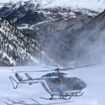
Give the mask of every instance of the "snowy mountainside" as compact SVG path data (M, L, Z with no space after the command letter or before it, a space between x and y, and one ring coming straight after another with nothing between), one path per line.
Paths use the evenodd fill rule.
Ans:
M5 66L6 65L22 65L30 63L33 63L31 62L35 63L36 59L34 57L36 54L38 50L38 45L36 41L30 38L26 37L18 30L7 21L1 18L0 19L0 58L1 66L3 62Z
M12 1L14 0L10 1L12 0L0 0L0 3L6 3L10 2L14 3L23 2L29 2L35 4L40 4L41 8L57 7L69 7L77 9L78 8L83 8L87 9L96 10L97 11L98 10L99 11L104 9L105 1L103 0L18 0Z
M79 28L84 24L91 20L91 18L92 18L98 14L99 13L94 11L88 10L78 11L72 10L69 8L64 8L60 7L54 8L40 8L40 6L32 2L34 1L29 1L27 2L19 2L15 4L11 4L11 6L6 5L0 9L0 17L2 17L7 20L12 24L18 28L23 34L29 37L31 37L38 41L40 43L42 51L43 52L44 46L45 45L44 42L45 42L49 39L46 37L48 37L54 33L54 32L58 31L63 30L68 27L76 23L78 23L77 28ZM32 49L26 46L24 46L24 48L27 47L28 51L30 51L29 53L33 53L32 56L34 53L34 51L33 47ZM51 63L54 60L50 57L45 58L49 61L49 59L52 59ZM16 62L25 62L22 60L20 61L13 61ZM29 41L29 45L31 46L31 44ZM47 56L47 54L43 53L45 54L44 56ZM25 57L23 57L24 60L24 58L28 59ZM10 55L13 56L13 55L14 54ZM19 40L18 38L17 40ZM38 46L37 44L36 46ZM32 52L31 51L32 50L33 50ZM27 39L28 41L28 38ZM35 51L36 53L36 50ZM15 52L16 54L16 51ZM8 59L8 56L7 57Z
M12 23L13 23L21 25L23 23L27 24L27 22L30 26L30 24L34 24L41 21L47 20L50 19L48 20L55 18L76 18L77 14L77 13L83 15L81 14L86 15L92 17L96 16L96 15L100 13L98 11L90 10L92 9L83 8L83 9L81 8L73 9L70 7L52 7L40 8L40 4L41 6L40 2L37 4L34 3L30 1L27 2L22 3L24 2L19 2L15 4L10 7L6 6L4 6L1 8L0 9L0 16L6 19Z
M75 46L74 46L77 42L80 43L78 40L80 36L80 31L84 31L84 27L88 26L88 23L92 23L90 22L95 20L94 19L100 12L100 11L96 9L94 10L93 8L93 10L86 7L87 8L80 7L82 8L73 8L70 6L52 6L52 7L47 5L53 5L54 2L59 2L57 0L53 1L37 0L29 0L31 1L23 2L24 1L15 3L14 5L0 8L0 16L11 22L14 25L26 36L33 38L39 42L41 47L41 52L44 52L45 56L49 57L51 59L57 63L62 65L63 64L69 64L69 61L77 60L79 58L78 56L82 54L81 51L78 51L77 50L80 46L76 46L77 49L75 49ZM101 6L101 3L104 4L104 1L96 1L98 0L94 1L94 4L100 8L99 3ZM74 0L73 2L77 2L79 4L78 2L82 3L81 4L81 6L84 2L93 4L93 0L89 2L88 0L81 2L79 1L81 0L76 1ZM61 1L62 4L66 3L68 0L64 1ZM84 39L88 37L86 35L86 37ZM78 54L74 52L78 52ZM46 6L44 4L45 2ZM103 10L102 7L101 10ZM90 24L93 25L93 24L94 23ZM69 1L70 2L71 2L73 1ZM55 44L58 43L57 45Z
M51 7L70 7L76 9L80 8L84 8L94 10L99 11L104 9L105 1L103 0L90 0L92 1L88 0L41 0L42 4L42 9L44 6L44 8L48 7L46 8Z
M61 64L65 64L65 65L69 64L70 61L75 61L79 63L84 63L93 62L97 63L98 62L104 61L105 55L105 49L104 51L105 43L105 11L104 11L86 23L85 24L81 23L84 21L76 21L72 24L70 26L71 20L69 24L69 22L66 22L70 25L63 29L59 29L56 31L54 31L50 24L51 32L47 31L51 34L46 34L48 35L47 38L45 36L44 47L46 48L45 50L48 55L49 56L57 62ZM54 21L53 23L54 26L57 30L57 25L54 25ZM63 24L65 23L63 22L59 22ZM44 29L45 30L46 25L43 26L45 26ZM86 18L83 19L86 21ZM40 29L41 31L41 28Z

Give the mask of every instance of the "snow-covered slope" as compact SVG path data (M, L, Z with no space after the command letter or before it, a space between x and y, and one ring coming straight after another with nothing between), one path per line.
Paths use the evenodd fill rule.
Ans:
M90 9L98 11L105 9L105 1L103 0L0 0L1 3L5 3L9 2L16 3L22 1L23 2L24 1L28 1L35 4L37 3L41 4L42 9L43 8L56 7L58 6L59 7L69 7L77 9L80 8Z
M22 1L28 1L26 0L0 0L0 3L6 3L10 2L15 3Z
M74 8L76 9L81 8L85 8L89 9L96 10L104 9L105 7L105 1L103 0L51 0L53 1L49 0L51 3L50 3L46 5L45 4L45 2L43 1L47 1L46 0L42 0L43 2L42 2L44 7L44 4L46 8L47 7L52 7L59 6L63 7L64 6Z
M4 20L1 17L0 20L0 63L3 62L7 64L5 65L18 65L20 61L20 64L24 62L27 62L27 60L35 61L34 55L35 55L37 47L38 47L37 44L37 42L32 39L29 38L24 36L20 31L15 28L17 27L12 26L8 21Z
M49 103L59 103L56 105L105 105L105 93L104 95L105 89L105 65L99 65L95 66L86 68L76 69L74 71L70 71L64 72L70 75L69 76L77 77L81 79L87 84L87 88L84 91L84 95L80 97L74 97L70 100L72 101L70 103L69 100L55 100L51 101L42 99L39 97L49 97L49 94L47 93L46 92L41 85L42 84L34 84L30 86L28 85L23 85L18 88L19 89L14 90L10 81L8 77L13 74L12 73L11 70L15 70L14 69L18 71L19 70L41 70L45 69L41 66L17 67L4 68L0 68L0 104L3 105L47 105L52 105ZM47 73L37 73L33 75L35 76L33 77L40 77ZM41 104L36 104L34 103L39 102ZM18 104L19 101L22 104ZM34 99L34 101L31 100ZM15 103L16 101L17 103L17 104ZM13 103L15 104L10 104ZM36 102L35 101L36 99ZM7 103L9 104L6 104Z

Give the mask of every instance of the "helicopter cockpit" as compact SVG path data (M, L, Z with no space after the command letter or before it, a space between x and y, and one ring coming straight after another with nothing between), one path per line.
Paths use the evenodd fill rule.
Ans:
M60 76L62 77L57 78L59 77L47 78L46 81L48 86L52 92L59 92L60 93L65 91L69 91L80 90L86 87L86 83L85 85L84 82L81 80L75 77L70 78L65 76Z

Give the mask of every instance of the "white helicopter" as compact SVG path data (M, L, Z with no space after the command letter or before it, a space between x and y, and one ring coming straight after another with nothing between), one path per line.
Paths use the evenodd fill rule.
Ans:
M95 65L93 64L94 65L90 65L75 67L67 68L63 69L57 68L53 70L49 70L33 71L19 71L15 72L15 77L11 76L9 78L11 81L13 85L13 88L16 89L18 88L19 84L26 84L33 85L31 84L41 83L42 87L49 93L51 97L49 98L45 98L41 97L41 98L49 100L59 99L68 100L72 98L72 97L76 97L84 95L83 94L82 90L83 90L87 87L86 83L82 80L76 77L68 77L67 74L66 74L60 71L76 70L74 69L79 68L81 68ZM52 71L54 72L48 73L44 75L39 78L32 78L29 74L28 72L34 72L32 73L39 72L49 72ZM23 73L25 75L26 79L25 79L19 74ZM54 98L56 96L59 98Z

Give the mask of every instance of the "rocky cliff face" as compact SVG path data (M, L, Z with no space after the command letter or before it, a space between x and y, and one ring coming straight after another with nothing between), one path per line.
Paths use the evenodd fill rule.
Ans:
M37 62L36 61L36 59L34 58L36 54L38 51L38 43L34 40L28 37L25 37L17 28L13 26L7 21L1 18L0 19L0 61L7 65L23 65L33 63Z

